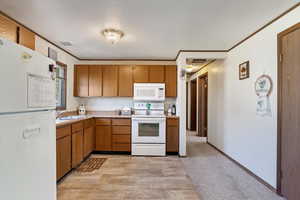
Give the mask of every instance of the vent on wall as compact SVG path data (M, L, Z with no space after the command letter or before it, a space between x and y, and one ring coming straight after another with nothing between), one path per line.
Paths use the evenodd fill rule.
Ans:
M186 60L186 64L189 65L201 65L207 62L207 59L203 59L193 58L187 58Z
M69 47L67 46L72 46L72 43L67 41L61 41L60 43L64 46Z

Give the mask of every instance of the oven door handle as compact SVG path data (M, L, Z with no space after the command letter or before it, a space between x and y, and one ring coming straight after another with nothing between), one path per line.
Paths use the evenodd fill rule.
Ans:
M163 122L167 120L164 118L157 118L153 119L152 117L152 119L148 118L133 118L132 121L141 122L145 122L143 121L148 122Z

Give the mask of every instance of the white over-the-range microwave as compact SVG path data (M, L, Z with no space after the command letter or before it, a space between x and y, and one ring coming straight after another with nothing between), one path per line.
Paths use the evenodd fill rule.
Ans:
M157 83L135 83L134 86L134 100L141 101L164 101L165 99L165 84Z

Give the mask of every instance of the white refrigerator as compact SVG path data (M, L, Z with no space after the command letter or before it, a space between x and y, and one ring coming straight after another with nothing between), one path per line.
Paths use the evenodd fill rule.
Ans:
M0 199L11 200L56 200L56 136L55 113L56 101L55 94L56 86L52 66L56 63L48 58L36 52L4 39L0 37Z

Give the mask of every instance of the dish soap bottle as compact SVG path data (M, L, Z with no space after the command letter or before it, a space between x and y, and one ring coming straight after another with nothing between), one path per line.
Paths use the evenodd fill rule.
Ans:
M82 104L79 106L79 110L78 111L79 115L85 115L86 114L86 110L84 104Z
M171 110L172 115L176 115L176 106L177 105L173 104Z

